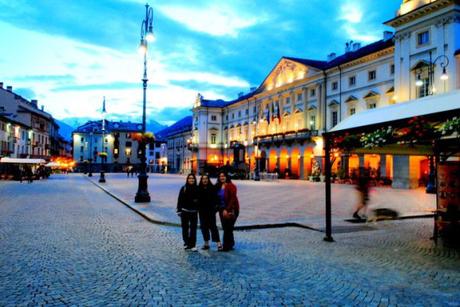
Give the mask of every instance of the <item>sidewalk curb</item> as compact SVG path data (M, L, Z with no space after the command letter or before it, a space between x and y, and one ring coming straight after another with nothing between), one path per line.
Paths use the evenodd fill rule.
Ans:
M141 216L148 221L152 223L161 225L166 226L177 227L181 227L180 223L175 223L153 219L144 213L137 209L133 207L127 202L122 199L118 196L111 192L106 188L98 183L89 178L84 176L87 180L103 191L107 194L133 211ZM290 227L294 227L306 229L320 232L324 231L302 224L296 223L289 222L291 223L262 224L247 225L235 226L234 229L236 231L240 231L260 229L281 228ZM218 228L221 229L221 227Z
M127 207L133 211L141 216L148 221L152 223L161 225L165 226L178 227L182 226L178 223L172 223L170 222L153 219L139 210L133 207L128 203L116 195L111 192L107 189L101 185L90 179L86 177L87 180L99 188L107 194Z

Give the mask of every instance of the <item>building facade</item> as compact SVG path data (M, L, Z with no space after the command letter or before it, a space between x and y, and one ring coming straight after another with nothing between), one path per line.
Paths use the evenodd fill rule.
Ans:
M167 172L167 141L163 139L159 139L157 135L153 143L147 145L147 155L148 171L158 173L162 172L163 173Z
M166 162L167 167L166 171L169 173L178 173L187 174L191 172L193 168L192 153L189 147L192 137L192 116L187 116L174 124L158 132L156 135L158 139L166 141L167 155L166 161L162 161L162 163Z
M2 155L7 155L22 158L40 158L48 160L54 155L59 155L59 148L63 146L64 139L59 134L59 126L50 114L44 111L44 107L38 108L38 100L32 100L29 101L14 92L11 86L4 87L3 82L0 82L0 115L2 115L2 121L8 123L3 133L10 133L10 144L8 149L2 149ZM8 127L14 127L12 131L7 131ZM4 142L2 148L6 146Z
M260 86L232 101L208 100L198 94L193 107L193 118L191 143L193 168L197 171L210 164L220 166L229 163L235 166L244 164L252 171L277 172L283 177L307 179L316 171L322 172L324 163L322 133L329 130L342 120L359 112L446 92L460 88L460 13L458 0L405 0L394 18L384 23L394 28L394 32L384 32L381 40L366 46L351 41L346 44L344 54L338 56L332 52L325 61L287 57L282 57L265 79ZM428 157L405 155L345 155L338 152L333 167L334 172L345 172L348 176L361 166L369 167L381 177L392 179L393 187L404 188L416 187L428 177Z
M30 127L23 124L14 120L10 114L0 113L0 157L4 157L21 158L27 157L30 151L29 136Z
M123 171L129 166L136 166L140 164L141 153L139 151L138 137L142 131L142 123L118 122L105 120L103 126L103 120L97 121L89 121L72 132L73 144L73 158L77 164L77 168L84 171L88 168L90 163L94 171L98 171L104 162L107 171Z

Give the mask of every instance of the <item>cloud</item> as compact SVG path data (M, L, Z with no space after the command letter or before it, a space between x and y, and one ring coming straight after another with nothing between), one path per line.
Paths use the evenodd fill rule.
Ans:
M363 13L361 8L358 4L358 2L347 2L341 6L339 18L340 20L344 20L350 23L356 24L362 21Z
M208 34L214 36L229 36L235 38L237 37L240 30L251 27L259 23L264 21L264 17L259 17L247 15L244 14L244 11L236 10L230 6L220 3L219 5L211 4L201 7L194 6L162 5L158 6L158 10L163 14L177 22L183 24L188 28L192 30Z
M62 86L58 87L52 89L52 91L58 92L63 91L81 91L104 90L111 90L132 89L139 88L139 83L121 82L111 82L113 83L95 84L73 85Z
M374 42L378 40L379 40L379 36L376 33L376 31L368 31L370 30L364 31L359 31L354 27L350 25L345 25L341 28L346 32L348 38L353 40L360 41L368 43Z
M58 81L71 81L75 80L75 76L68 74L64 75L33 75L19 76L14 79L17 81L37 81L44 82L53 81L51 82Z
M366 43L370 43L378 40L379 38L376 28L372 21L370 11L369 14L365 14L365 9L370 10L366 5L366 1L354 1L348 0L341 5L338 13L337 20L343 22L340 28L341 32L347 34L346 39L351 39L357 41L361 41Z

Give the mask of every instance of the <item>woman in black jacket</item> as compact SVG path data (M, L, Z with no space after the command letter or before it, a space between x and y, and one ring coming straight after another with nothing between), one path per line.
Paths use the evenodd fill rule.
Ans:
M186 183L180 190L177 205L177 213L181 219L182 233L184 244L184 249L188 250L197 251L196 246L196 239L197 219L199 198L198 189L196 182L196 178L194 174L189 174L186 179Z
M201 175L199 186L199 193L200 197L199 206L199 214L201 231L203 236L204 241L203 250L207 250L210 248L209 241L211 237L212 241L217 243L218 250L222 248L220 240L219 232L216 223L216 212L218 211L217 194L215 187L210 180L208 174Z

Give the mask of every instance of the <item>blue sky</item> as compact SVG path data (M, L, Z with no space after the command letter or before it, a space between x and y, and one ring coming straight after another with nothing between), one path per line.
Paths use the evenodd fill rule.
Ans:
M325 60L329 52L343 53L345 42L351 40L368 43L381 39L383 30L392 30L381 24L393 17L402 0L229 0L225 1L209 0L157 0L148 2L154 8L154 22L155 42L149 45L148 61L148 118L169 124L188 114L198 92L210 99L235 99L239 92L248 92L250 87L259 85L282 56L287 56ZM0 48L0 81L28 99L35 99L58 119L81 117L98 117L102 98L106 97L110 119L141 120L143 60L137 51L142 20L145 16L144 0L75 0L71 1L51 0L32 1L22 0L0 0L0 30L2 41Z

